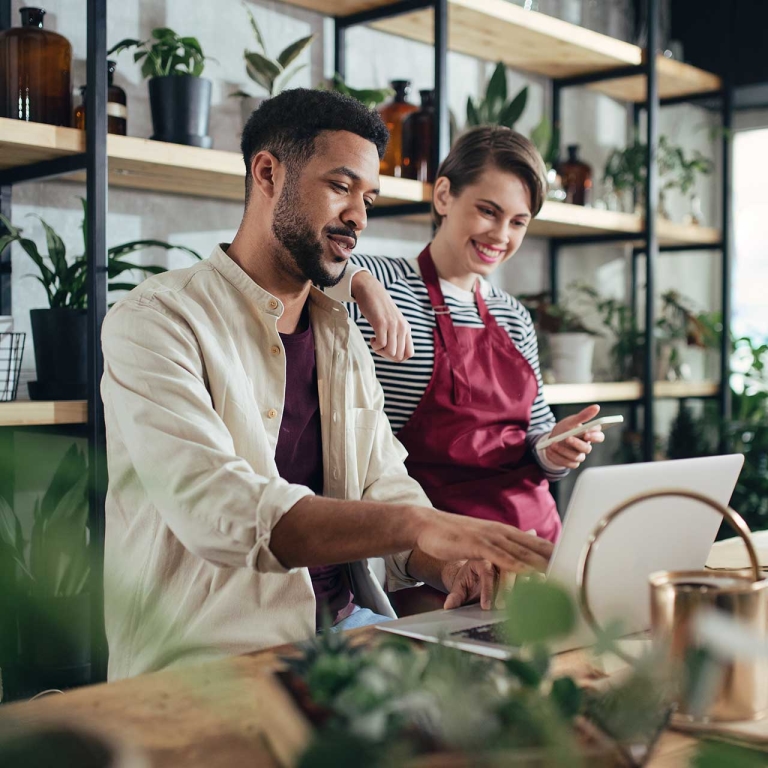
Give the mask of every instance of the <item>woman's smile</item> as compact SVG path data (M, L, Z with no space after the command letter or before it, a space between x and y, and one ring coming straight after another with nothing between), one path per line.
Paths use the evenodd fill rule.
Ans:
M481 261L487 264L495 264L503 259L508 249L494 246L472 239L471 242L476 255Z

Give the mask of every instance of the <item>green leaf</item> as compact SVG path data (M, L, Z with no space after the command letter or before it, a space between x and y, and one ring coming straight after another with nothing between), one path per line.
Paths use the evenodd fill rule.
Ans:
M82 477L86 477L87 467L84 454L74 442L64 455L56 470L49 486L41 502L40 511L41 520L49 520L65 496L79 482Z
M107 51L107 55L119 54L123 50L134 47L141 47L146 45L148 41L143 41L128 38L119 42Z
M552 687L550 695L561 714L567 719L573 718L580 712L583 700L583 692L571 677L562 677L557 679L552 683Z
M507 631L512 642L520 645L544 643L568 634L575 625L576 616L575 607L569 594L562 587L550 582L545 582L535 577L519 579L506 600L508 618Z
M42 219L42 217L36 215L45 230L48 252L48 256L54 267L54 272L60 280L64 277L67 269L66 254L66 248L62 239L49 224Z
M312 34L294 42L285 48L278 56L277 61L284 70L311 44L316 35Z
M517 95L501 112L499 118L499 124L512 129L521 116L525 109L527 101L528 92L528 88L526 85Z
M468 97L467 102L467 126L472 127L480 125L480 121L478 113L474 103L471 97Z
M108 291L130 291L137 287L139 283L119 282L108 282Z
M244 2L243 5L249 17L250 24L257 42L263 53L267 56L267 52L265 44L259 28L255 18L249 7Z
M191 49L197 53L201 58L204 55L200 44L196 37L183 37L179 39L182 46L187 49Z
M691 763L691 768L744 768L764 768L766 763L765 754L761 749L751 749L747 747L712 741L704 741L699 745L696 754Z
M186 253L198 260L202 260L202 256L196 251L190 248L184 246L171 244L164 241L149 239L143 239L122 244L108 249L108 258L117 260L131 253L153 247L157 247L166 250L178 250Z
M164 27L152 29L151 36L160 41L172 43L179 39L177 35L171 28Z
M505 666L511 674L518 678L522 685L533 688L538 688L542 681L542 677L536 666L522 659L513 657L505 661Z
M17 528L19 521L15 513L4 497L0 496L0 541L6 544L10 547L15 550L17 545Z
M297 73L308 66L306 64L298 65L291 70L282 74L279 79L280 83L276 90L278 92L284 89L291 80L295 77Z
M269 59L259 53L245 51L244 56L246 63L246 69L249 77L263 87L272 95L275 81L282 71L279 66Z
M506 68L503 62L498 62L487 86L485 100L489 106L489 109L494 113L500 110L506 102L507 96Z
M154 265L143 266L128 262L120 261L115 261L108 264L108 278L111 279L118 276L124 272L135 270L151 274L161 274L167 271L165 267Z
M549 154L553 136L552 124L545 114L536 127L532 130L530 138L545 161Z

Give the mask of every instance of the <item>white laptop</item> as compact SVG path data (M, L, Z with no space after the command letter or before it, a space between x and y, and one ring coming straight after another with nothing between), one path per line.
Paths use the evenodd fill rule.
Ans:
M648 629L650 616L648 575L657 570L695 570L703 568L722 521L721 516L712 509L692 500L670 497L640 502L613 521L600 538L590 563L589 592L594 614L604 627L612 620L619 620L627 634ZM546 576L568 589L577 603L577 572L583 547L599 521L618 504L643 491L662 489L687 489L707 495L724 504L729 502L744 461L742 454L584 469L577 479L564 520L562 534L554 550ZM383 623L377 629L427 641L442 641L447 645L497 658L510 658L516 649L505 643L497 625L507 617L502 610L483 611L477 604L450 611L434 611ZM576 630L554 647L557 652L592 644L595 638L581 617Z

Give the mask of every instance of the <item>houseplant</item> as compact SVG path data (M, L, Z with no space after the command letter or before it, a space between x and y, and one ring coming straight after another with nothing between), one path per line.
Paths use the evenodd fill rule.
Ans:
M531 312L538 329L546 334L552 371L556 383L587 383L593 380L592 369L596 332L586 326L580 314L570 307L567 303L551 304L547 293L520 298Z
M19 598L19 633L22 665L27 669L27 676L35 687L61 688L88 682L90 675L90 594L88 590L90 569L88 527L87 463L83 451L74 442L58 463L47 490L34 504L33 522L29 542L24 539L20 522L7 500L0 498L0 552L15 564L17 576L14 586Z
M374 89L359 89L353 88L345 83L342 77L337 72L333 77L332 86L333 90L351 97L355 99L364 105L369 109L374 109L388 98L394 94L394 90L389 87Z
M148 82L153 128L153 140L210 148L213 143L208 131L211 96L211 81L201 77L207 60L197 39L193 37L181 37L171 29L163 27L152 30L150 40L124 39L111 48L107 54L116 54L135 47L134 62L141 62L141 74Z
M526 107L528 91L527 86L521 89L511 101L507 101L506 66L499 61L487 85L484 97L476 103L472 98L468 96L466 112L466 127L472 127L482 125L496 125L505 126L512 129L523 113Z
M261 31L253 14L248 6L244 4L255 39L258 50L243 52L248 78L265 90L269 98L273 97L283 90L299 71L305 68L306 64L290 67L315 38L314 34L299 39L290 44L274 59L269 57ZM262 99L242 90L239 90L230 95L241 98L241 112L243 125Z
M22 231L0 214L0 221L7 229L7 234L0 236L0 251L12 243L17 242L34 263L39 273L35 276L45 289L49 305L48 309L30 310L37 375L37 381L28 384L31 399L55 400L70 399L84 399L87 395L87 258L84 253L68 261L66 247L62 239L44 220L40 219L45 231L48 253L43 256L34 241L23 236ZM125 260L128 255L152 247L181 250L200 260L199 254L188 248L156 240L144 239L121 244L108 249L108 265L109 291L130 290L137 284L126 279L128 273L158 274L165 271L164 267L152 265L139 265ZM83 251L86 248L85 216L83 222Z

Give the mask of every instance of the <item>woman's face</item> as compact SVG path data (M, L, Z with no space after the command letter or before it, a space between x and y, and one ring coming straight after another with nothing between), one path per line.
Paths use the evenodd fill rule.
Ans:
M453 276L489 275L502 263L512 257L521 245L532 217L529 190L517 176L490 166L481 175L476 183L466 187L457 196L451 195L449 179L442 177L436 181L434 196L436 209L444 217L435 239L440 239L442 248L450 253L450 264L446 264Z

